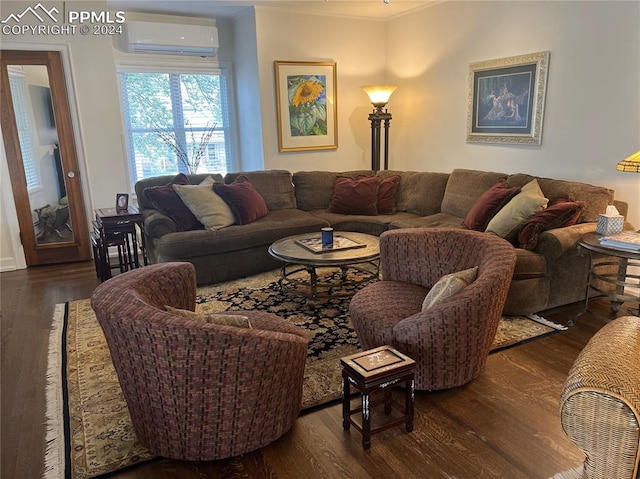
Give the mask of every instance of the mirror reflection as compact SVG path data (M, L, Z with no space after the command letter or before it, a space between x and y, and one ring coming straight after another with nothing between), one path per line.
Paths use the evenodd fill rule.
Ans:
M38 244L43 244L73 241L73 228L70 220L65 181L58 143L58 136L55 121L47 67L43 65L8 65L8 72L27 187L35 234Z

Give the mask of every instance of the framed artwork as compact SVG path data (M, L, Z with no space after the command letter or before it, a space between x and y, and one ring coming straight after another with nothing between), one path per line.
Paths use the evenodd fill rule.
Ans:
M467 142L501 143L512 144L541 144L545 96L550 52L542 52L494 60L472 63L469 70Z
M126 211L128 210L129 194L119 193L116 196L116 210L119 211Z
M277 106L279 151L295 151L333 149L337 148L337 100L336 62L299 62L275 61L276 98Z

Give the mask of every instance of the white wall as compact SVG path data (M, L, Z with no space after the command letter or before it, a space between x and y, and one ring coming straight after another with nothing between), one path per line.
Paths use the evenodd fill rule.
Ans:
M392 98L391 168L449 172L454 168L469 168L509 173L524 172L547 177L581 181L614 189L616 198L630 202L629 219L636 228L640 228L640 175L615 171L616 162L640 149L640 2L565 2L446 2L391 21L388 25L389 48L387 66L394 82L400 85ZM471 62L495 59L550 50L550 64L542 142L540 146L499 145L466 143L468 69Z
M282 11L263 8L256 10L256 22L265 165L265 169L284 169L292 171L311 170L340 170L370 168L370 124L366 116L373 109L360 85L384 82L386 57L386 27L384 22L348 19L336 17L293 14ZM335 61L337 65L337 105L338 149L279 153L278 140L274 61L282 61Z

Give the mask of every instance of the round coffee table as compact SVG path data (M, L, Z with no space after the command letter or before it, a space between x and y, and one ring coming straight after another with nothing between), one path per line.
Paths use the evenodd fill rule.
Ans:
M335 284L318 282L317 268L336 267L341 269L342 285L346 282L348 269L353 268L365 274L363 281L368 281L379 278L379 239L375 236L361 233L334 231L334 244L339 244L339 237L345 238L351 247L340 249L325 250L321 252L314 252L313 244L320 240L321 232L303 234L287 237L274 242L269 248L269 252L273 257L282 261L281 276L279 282L281 289L284 282L289 281L291 276L295 273L306 270L309 274L310 297L315 300L318 296L318 287L328 287L335 286ZM290 280L297 283L303 282L300 280ZM305 242L311 243L309 246L304 246Z

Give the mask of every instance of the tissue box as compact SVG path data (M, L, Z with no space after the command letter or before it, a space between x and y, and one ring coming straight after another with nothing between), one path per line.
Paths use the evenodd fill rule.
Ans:
M598 216L596 232L600 234L607 235L611 235L621 233L623 229L624 217L625 216L619 215L612 216L603 214L599 214Z

